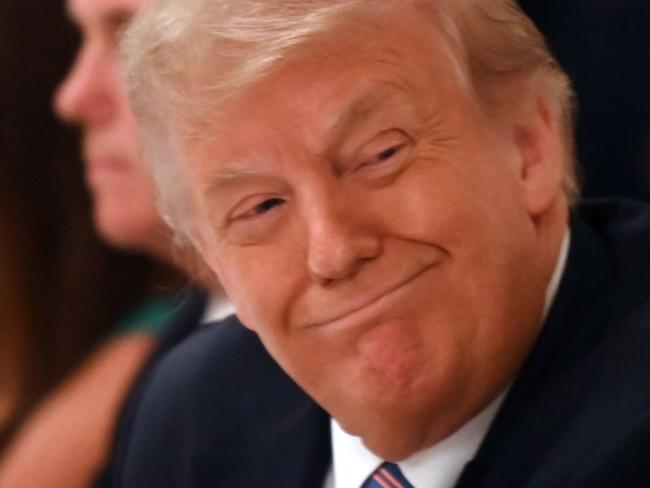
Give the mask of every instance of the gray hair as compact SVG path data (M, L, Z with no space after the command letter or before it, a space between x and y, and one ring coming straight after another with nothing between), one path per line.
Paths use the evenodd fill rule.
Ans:
M179 136L195 138L213 118L223 102L257 79L300 46L343 25L360 25L372 14L388 8L406 8L410 5L430 12L448 41L484 110L497 117L519 101L502 88L514 79L535 79L544 97L553 104L562 132L565 152L563 189L571 202L578 194L573 143L573 95L569 80L551 55L542 35L513 0L171 0L155 0L140 14L125 33L122 49L129 79L132 104L139 120L145 158L150 162L160 195L160 209L178 236L188 236L192 226L190 204L180 164L183 157L178 146Z

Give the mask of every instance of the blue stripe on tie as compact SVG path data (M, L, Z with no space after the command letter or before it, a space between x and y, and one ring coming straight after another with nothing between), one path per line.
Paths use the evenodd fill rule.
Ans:
M394 463L384 462L371 475L364 483L361 488L414 488L412 484L407 480L401 472L398 466Z

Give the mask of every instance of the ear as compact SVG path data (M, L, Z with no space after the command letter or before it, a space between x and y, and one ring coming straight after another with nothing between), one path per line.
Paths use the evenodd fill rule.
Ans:
M545 101L539 98L527 110L525 115L514 128L514 140L520 156L520 180L522 184L527 211L535 221L555 204L558 199L563 197L562 183L563 179L564 151L558 120L553 110Z
M209 289L221 289L222 287L220 274L218 265L218 261L214 252L215 247L212 243L210 238L206 237L203 233L196 228L193 228L190 234L190 240L195 251L195 273L191 274L205 285L210 285ZM209 277L208 282L204 281L205 277Z
M211 290L218 290L223 293L227 294L228 286L220 269L219 261L216 256L214 241L210 234L206 234L195 228L191 233L190 239L196 251L197 260L201 261L200 265L202 269L206 270L206 277L201 274L195 275L199 282ZM242 309L234 300L232 301L236 308L236 313L239 320L245 327L255 332L254 328L248 325L250 323L246 309Z

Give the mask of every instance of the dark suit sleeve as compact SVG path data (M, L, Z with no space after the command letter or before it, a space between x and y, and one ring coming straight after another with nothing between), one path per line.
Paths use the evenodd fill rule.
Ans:
M282 488L320 486L330 463L329 417L286 375L266 352L256 335L246 329L233 317L201 329L165 356L156 367L135 410L131 429L126 435L114 474L114 488L155 487L196 488L222 486L230 488L261 486L277 486Z
M124 447L133 422L134 412L141 399L142 394L159 360L171 349L188 337L199 328L206 305L207 300L205 294L196 287L191 286L185 289L178 308L160 333L158 344L136 378L121 409L115 428L108 460L103 470L93 484L97 488L107 488L113 486L113 478L117 465L120 461L119 456L125 451Z
M206 361L206 357L212 353L220 355L219 345L226 342L219 337L227 334L229 329L238 325L217 323L197 332L192 338L167 353L154 368L146 385L142 387L137 404L131 406L131 424L121 433L115 465L113 469L113 487L139 487L190 486L184 478L184 467L195 450L200 449L200 442L195 441L194 424L192 417L197 415L193 402L195 393L201 395L196 385L201 382L213 361Z

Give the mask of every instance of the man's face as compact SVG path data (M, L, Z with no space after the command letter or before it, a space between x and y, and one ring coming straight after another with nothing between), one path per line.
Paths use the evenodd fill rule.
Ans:
M95 222L98 230L110 242L117 245L155 251L161 236L160 229L162 224L155 208L155 193L152 180L138 151L135 120L128 103L117 55L118 36L124 26L143 4L145 0L69 0L67 5L71 18L80 27L82 42L75 64L59 89L55 99L56 110L62 118L80 126L83 136L83 156L86 167L86 181L93 195Z
M187 144L189 182L205 227L197 241L207 263L218 274L242 321L257 332L272 355L294 379L352 434L360 435L368 447L384 458L400 459L441 439L478 411L508 385L538 332L545 288L554 260L545 250L545 238L529 208L528 183L524 184L521 146L505 125L495 125L479 109L438 33L412 13L401 12L358 37L352 35L317 46L298 59L290 59L227 106L201 146Z

